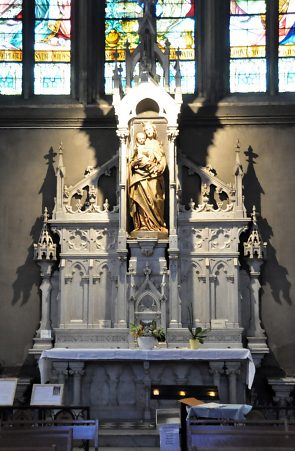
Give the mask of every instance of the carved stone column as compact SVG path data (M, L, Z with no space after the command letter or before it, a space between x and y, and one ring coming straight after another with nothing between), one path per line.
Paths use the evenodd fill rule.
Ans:
M145 402L144 413L144 419L146 420L150 420L151 418L150 397L151 381L150 372L150 362L148 361L144 361L143 363L144 375L143 379L144 389Z
M122 328L127 328L127 313L126 296L126 292L127 260L127 254L124 252L121 253L120 252L118 257L119 261L118 285L117 308L117 312L116 316L117 320L115 327Z
M176 151L175 140L178 135L179 131L176 127L168 127L167 133L169 146L168 151L168 156L169 178L169 219L170 235L177 235L177 203L176 188L177 190L176 181Z
M168 150L169 184L169 257L170 263L169 286L169 299L170 315L169 328L176 328L181 327L181 324L180 317L181 319L179 292L179 267L178 269L179 261L179 251L177 225L177 195L176 172L176 151L175 140L179 132L176 126L169 126L167 130L168 141L169 145Z
M259 291L261 287L259 280L261 270L260 269L263 263L263 259L258 259L252 260L248 259L248 264L250 269L251 287L251 307L250 324L246 334L252 337L261 337L265 338L265 332L261 325L259 307Z
M237 403L237 377L240 373L240 363L238 362L226 362L225 367L225 372L228 377L229 398L229 402L233 404Z
M48 228L48 215L47 208L45 208L43 216L44 220L42 229L38 243L34 245L34 260L37 262L41 269L41 274L42 282L40 286L41 296L41 317L40 326L36 333L36 337L34 340L34 349L47 349L52 347L52 339L53 341L50 314L51 288L51 278L52 268L56 260L56 245L54 244Z
M292 398L291 394L294 390L295 386L295 377L283 377L281 378L269 378L268 383L272 388L275 394L273 398L274 402L281 408L292 406L293 402L293 398ZM287 417L287 411L284 409L280 409L279 415L282 419Z
M53 365L53 370L56 375L58 383L63 384L67 383L66 382L66 376L68 376L68 362L63 361L59 362L55 361L57 362L53 362L52 367Z
M220 362L212 361L210 362L209 363L209 372L213 377L213 383L217 388L220 396L221 380L221 376L224 375L225 371L224 370L224 362Z
M57 383L65 385L64 386L64 398L63 400L66 405L69 404L69 399L71 399L71 397L69 394L69 388L68 384L69 380L69 373L68 362L66 361L56 361L52 363L52 372L55 377L57 381ZM51 378L50 377L50 382L52 382ZM46 380L43 382L47 382Z
M127 195L126 191L127 181L127 141L129 134L128 128L122 128L117 130L117 135L120 139L119 162L119 236L119 240L118 247L122 249L126 247L127 212L126 207L127 206L126 199ZM121 243L120 238L122 241Z
M210 288L210 303L211 319L216 319L216 283L217 279L215 275L210 274L209 276Z
M81 404L81 379L84 374L84 366L85 366L84 362L75 362L71 361L73 362L69 362L69 367L71 372L73 376L73 405L77 406Z
M248 347L251 351L256 366L259 366L264 354L269 353L269 349L266 342L266 337L264 329L261 327L260 314L260 308L259 304L260 300L260 290L261 286L259 280L262 265L266 256L266 243L263 242L258 228L256 215L257 216L255 207L253 207L252 218L251 232L247 241L244 245L244 252L250 271L250 288L251 286L250 295L250 323L247 331Z
M109 379L110 399L110 403L113 407L118 405L118 388L120 376L120 373L122 373L123 366L119 363L119 364L106 365L106 371L108 375Z
M127 263L127 241L126 243L127 235L127 194L126 190L127 182L127 141L129 134L128 128L121 128L117 130L117 134L120 140L119 161L119 220L118 253L119 263L118 286L117 309L117 320L115 326L121 328L127 328L127 323L126 312L127 308L126 303L126 285Z
M51 338L51 333L50 310L50 301L51 287L52 289L51 282L51 277L53 262L49 261L45 261L37 261L41 269L41 274L42 282L40 288L42 294L41 311L41 318L39 330L40 338Z
M178 265L179 263L178 252L175 252L169 249L169 258L170 262L169 275L169 297L170 317L169 328L177 328L181 327L180 317L181 319L179 292L179 276Z

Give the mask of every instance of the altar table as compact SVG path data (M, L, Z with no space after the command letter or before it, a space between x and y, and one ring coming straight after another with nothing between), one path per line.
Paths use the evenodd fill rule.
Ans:
M90 361L179 361L214 361L234 362L247 361L247 379L246 381L248 388L251 388L255 374L255 366L249 349L200 349L196 350L167 348L149 350L129 349L76 349L54 348L52 349L43 351L39 360L39 366L41 377L41 383L47 382L48 378L48 364L52 361L79 361L83 362Z
M243 348L234 349L230 348L218 349L203 348L196 350L192 350L185 348L156 348L149 350L114 348L93 349L83 348L54 348L43 351L39 360L41 383L59 383L64 384L65 402L69 405L77 405L81 404L89 406L91 417L107 421L149 421L154 420L156 409L167 405L170 408L177 407L176 401L158 401L150 398L151 385L163 383L170 385L213 385L218 387L219 396L222 403L243 403L246 399L245 387L251 388L255 373L255 368L250 351Z

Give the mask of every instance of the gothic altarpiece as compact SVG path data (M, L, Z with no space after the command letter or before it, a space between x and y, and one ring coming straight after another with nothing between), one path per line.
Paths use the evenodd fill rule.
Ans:
M86 349L135 348L136 344L129 332L129 324L154 319L166 330L167 348L187 348L188 337L188 308L192 311L194 324L209 329L204 348L237 349L248 346L257 365L268 350L264 331L260 325L259 302L259 278L265 247L258 230L254 211L248 239L244 246L244 255L249 267L249 273L240 270L240 232L247 230L250 219L244 208L242 185L243 173L237 144L233 182L227 183L220 179L212 168L199 166L177 149L178 123L182 98L179 82L173 96L152 77L150 68L142 71L142 77L138 84L128 88L122 97L115 70L113 104L118 121L117 130L119 145L111 159L100 167L86 169L83 177L73 186L66 186L66 157L61 146L56 170L57 194L52 219L45 218L39 243L35 245L35 258L41 268L42 319L31 351L36 354L47 348L82 348ZM143 391L148 385L148 380L183 383L219 384L223 399L228 398L227 376L233 374L238 377L241 386L231 397L231 401L242 400L245 375L239 365L220 362L193 363L159 362L151 368L130 362L99 365L81 362L67 362L53 362L50 379L62 381L71 375L83 377L82 400L92 406L94 413L99 413L100 405L106 418L113 418L115 408L126 416L126 406L137 406L127 415L140 415L142 402L145 419L151 418L140 385L143 379ZM134 156L138 135L142 134L147 124L152 125L166 165L162 169L164 222L157 228L141 226L131 216L130 166ZM116 174L117 205L110 205L108 198L99 199L98 193L101 177L109 174ZM188 173L196 194L187 205L182 205L183 173ZM56 249L50 236L48 223L52 232L58 234L60 246L59 269L51 274L56 256ZM70 401L76 403L81 400L78 384ZM149 193L145 192L146 202L150 203ZM160 195L156 187L155 196Z

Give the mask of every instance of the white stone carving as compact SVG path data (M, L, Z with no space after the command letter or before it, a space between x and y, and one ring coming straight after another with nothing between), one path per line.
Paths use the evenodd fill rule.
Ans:
M167 331L170 338L169 345L184 343L188 319L187 308L192 305L194 323L210 329L213 320L219 322L223 328L208 332L207 342L220 347L242 347L242 327L247 326L247 335L252 348L264 352L260 344L265 336L260 324L258 302L258 261L254 260L254 256L261 258L263 254L258 229L254 227L245 248L249 261L250 272L248 313L246 322L242 318L241 295L243 288L240 281L239 254L240 235L249 222L243 203L242 184L243 172L240 161L240 145L235 148L234 180L227 182L221 180L212 166L200 167L177 149L179 103L147 76L146 80L128 91L122 99L117 91L115 110L118 120L117 135L119 139L119 148L114 150L113 157L99 168L87 167L80 180L71 186L65 184L65 170L63 150L60 145L57 169L57 196L51 226L60 238L61 255L58 284L55 281L55 292L50 295L55 306L54 318L56 345L73 347L78 345L89 346L133 346L128 333L129 323L144 319L156 319ZM169 237L144 234L135 237L130 234L129 225L127 170L129 159L133 151L134 137L142 121L151 120L150 105L154 105L153 121L163 145L167 161L167 180L166 221L169 226ZM182 169L200 179L200 192L193 193L188 205L181 206L182 180ZM108 192L103 200L99 196L100 179L104 175L112 176L116 172L117 205L110 205Z
M79 229L77 229L69 233L69 237L68 241L69 245L69 250L80 251L86 250L89 246L89 238L87 232Z

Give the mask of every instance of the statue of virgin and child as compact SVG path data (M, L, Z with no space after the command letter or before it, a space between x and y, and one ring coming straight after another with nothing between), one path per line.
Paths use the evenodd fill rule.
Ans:
M164 178L163 174L167 164L163 147L157 137L157 130L155 125L151 122L147 122L143 124L143 131L136 133L136 141L132 157L128 165L128 192L130 212L134 226L132 233L137 232L149 231L158 232L162 234L168 234L164 218L164 203L165 199Z

